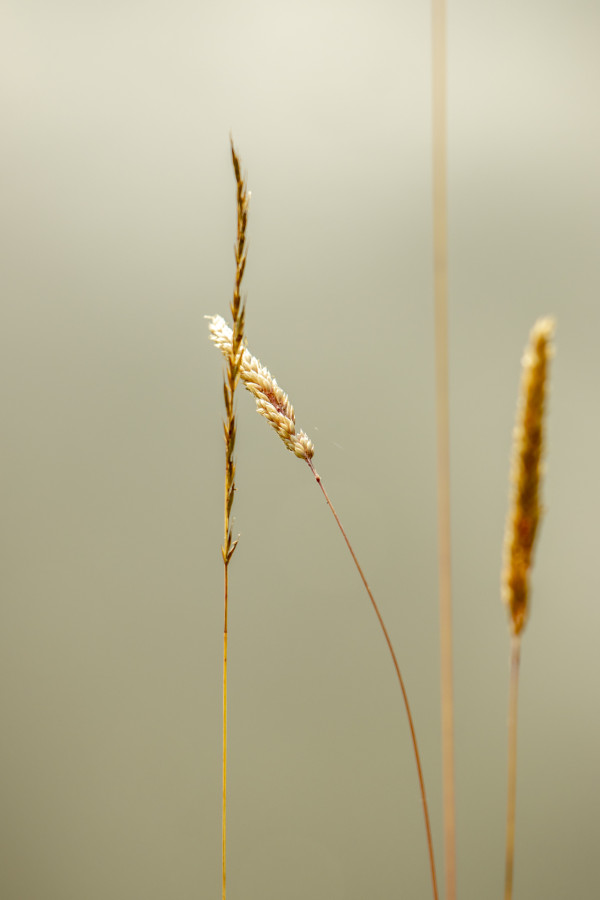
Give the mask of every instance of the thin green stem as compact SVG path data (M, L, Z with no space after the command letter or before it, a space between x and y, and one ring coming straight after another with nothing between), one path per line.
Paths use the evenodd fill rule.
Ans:
M307 458L307 463L323 494L326 502L333 515L347 546L370 600L384 636L394 665L401 691L407 716L415 758L423 807L434 899L438 900L438 893L432 836L424 780L414 724L407 693L398 662L393 646L383 619L365 576L345 531L322 482L321 478L316 471L311 460Z

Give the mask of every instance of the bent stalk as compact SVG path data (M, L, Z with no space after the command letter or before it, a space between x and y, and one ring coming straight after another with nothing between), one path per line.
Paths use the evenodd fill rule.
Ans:
M332 513L349 551L368 595L386 641L393 662L403 699L409 726L417 770L424 815L433 893L434 899L438 900L438 891L431 828L423 774L422 769L415 728L407 693L396 655L388 632L379 609L352 546L333 505L326 491L321 478L314 468L311 459L307 458L307 463L321 490L328 506Z

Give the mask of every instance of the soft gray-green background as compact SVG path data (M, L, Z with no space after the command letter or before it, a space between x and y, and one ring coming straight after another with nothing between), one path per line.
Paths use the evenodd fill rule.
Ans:
M5 0L1 15L1 345L0 896L5 900L209 900L220 896L222 517L221 360L207 339L205 313L227 313L233 276L234 192L227 136L233 131L252 189L247 330L250 346L290 393L300 424L316 442L316 463L362 559L397 648L415 711L442 874L431 255L430 11L428 2L177 0L173 2ZM551 312L559 319L553 368L545 519L536 560L533 613L524 643L520 716L516 897L555 899L598 896L599 723L600 187L598 3L514 1L449 3L449 178L451 411L459 887L461 900L502 895L508 635L498 589L510 441L522 348L535 317ZM230 645L229 900L356 900L431 897L420 801L400 696L376 621L324 502L304 465L288 453L240 393L236 530L242 535L231 571Z

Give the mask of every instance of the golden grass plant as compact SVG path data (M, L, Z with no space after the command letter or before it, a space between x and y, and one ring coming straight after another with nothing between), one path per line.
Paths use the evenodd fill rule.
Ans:
M224 616L223 639L223 741L222 764L222 899L226 898L226 810L227 788L227 654L228 620L229 565L238 542L233 540L231 515L235 491L235 461L234 454L236 434L236 420L234 404L234 394L240 378L240 369L244 346L245 305L241 298L241 287L246 261L246 237L249 196L232 141L231 150L237 189L237 235L234 249L236 264L234 289L230 308L233 324L233 328L226 357L226 368L224 378L225 417L223 422L225 447L224 530L222 553L224 567Z

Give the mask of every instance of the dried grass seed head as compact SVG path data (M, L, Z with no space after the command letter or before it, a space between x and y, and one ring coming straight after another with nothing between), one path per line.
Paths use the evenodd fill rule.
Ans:
M549 361L553 354L552 340L555 324L550 317L537 320L531 331L528 344L522 359L522 374L513 443L511 471L511 498L505 533L502 581L502 595L508 611L510 628L513 634L519 634L525 626L529 612L529 576L535 540L542 511L540 500L540 482L543 471L544 425Z
M255 397L258 412L265 417L276 431L288 449L298 457L310 460L314 454L314 444L303 431L296 431L294 410L287 396L270 373L248 350L244 349L241 358L239 369L240 376L245 386ZM214 343L227 359L230 355L232 346L232 331L220 315L208 317L210 336Z

